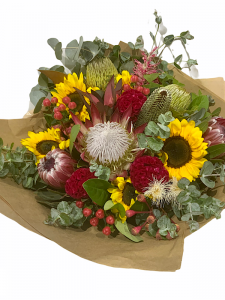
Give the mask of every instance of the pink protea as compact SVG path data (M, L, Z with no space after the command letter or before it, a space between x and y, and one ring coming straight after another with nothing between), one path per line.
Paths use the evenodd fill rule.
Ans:
M144 84L148 84L148 83L144 77L144 75L148 75L150 74L157 73L157 68L160 63L161 62L155 63L153 63L153 60L156 56L156 51L158 48L159 47L155 47L149 54L144 53L146 52L141 52L142 54L143 63L137 60L135 60L135 66L133 70L134 71L134 75L136 75L138 76L138 80L136 84L138 86L143 86Z
M41 159L38 165L38 172L41 179L49 185L57 189L61 189L65 187L66 181L70 178L74 171L74 166L76 162L72 159L68 153L62 150L57 148L47 153L45 157Z
M204 142L208 143L208 147L211 146L225 143L225 119L221 117L214 117L209 121L208 126L208 128L204 134L203 133Z

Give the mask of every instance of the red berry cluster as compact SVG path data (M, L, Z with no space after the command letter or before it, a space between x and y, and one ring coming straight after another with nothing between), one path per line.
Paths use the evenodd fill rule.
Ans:
M66 106L68 106L69 109L74 110L77 106L78 105L74 102L71 102L71 101L70 97L67 96L62 99L63 103L56 107L57 102L58 104L58 99L55 97L52 98L51 101L47 98L46 97L43 101L43 107L44 105L47 109L48 108L52 107L54 116L54 119L58 120L62 120L63 116L62 112L66 110Z
M98 225L100 219L104 219L105 215L105 213L103 209L99 209L95 212L95 216L90 219L90 224L95 227ZM93 211L89 208L87 207L83 209L83 214L86 218L92 215ZM114 217L110 215L111 216L107 216L105 220L108 225L113 225L115 221ZM111 234L111 230L110 226L105 226L102 231L104 235L108 235L107 236ZM76 201L79 202L81 201Z
M143 87L139 85L136 85L136 84L139 80L138 76L136 75L132 75L131 78L131 83L135 84L134 85L134 89L135 89L141 92L145 95L146 95L146 96L150 94L150 89L148 88Z

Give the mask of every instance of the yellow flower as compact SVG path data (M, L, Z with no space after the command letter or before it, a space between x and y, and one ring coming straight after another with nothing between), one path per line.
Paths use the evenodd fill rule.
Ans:
M131 183L131 181L129 177L126 181L123 177L117 177L113 182L114 187L107 190L111 193L111 198L114 204L118 203L122 204L125 210L129 210L131 206L135 203L136 199L136 193L135 189ZM123 219L119 214L119 217L122 221L123 224L125 222L127 217L123 217ZM118 209L112 209L113 214L114 213L118 213Z
M166 153L168 157L165 162L165 166L168 171L171 178L175 177L179 180L183 177L185 177L191 181L195 180L199 176L200 170L206 160L204 157L207 153L207 143L204 143L204 139L202 137L202 132L199 127L195 127L195 121L188 121L184 119L180 122L177 118L168 125L170 129L170 137L165 140L163 149L162 150Z
M69 147L70 141L69 139L65 141L62 141L60 135L60 129L56 128L58 129L50 128L52 129L47 129L47 131L36 133L29 131L28 134L29 138L21 140L21 144L25 146L28 150L35 154L37 158L37 163L35 164L38 164L40 159L46 156L47 153L52 150L56 148L65 149Z
M58 100L57 106L63 103L62 99L67 96L71 98L72 101L76 102L79 113L77 112L76 114L79 118L81 121L85 122L86 119L90 119L90 118L85 105L84 105L75 89L76 88L84 92L86 92L86 86L84 83L83 73L81 71L79 79L76 73L70 74L69 73L67 77L68 78L64 77L64 82L62 82L58 84L56 84L55 89L57 91L52 91L52 96L57 98ZM96 90L100 89L96 87L88 88L87 92L91 93L91 89ZM85 98L88 103L89 105L90 103L89 98ZM69 111L68 107L66 111Z
M118 83L121 78L122 78L122 87L125 83L126 84L130 85L131 82L130 81L131 76L129 72L125 70L121 72L123 73L122 74L118 74L116 78L116 79Z

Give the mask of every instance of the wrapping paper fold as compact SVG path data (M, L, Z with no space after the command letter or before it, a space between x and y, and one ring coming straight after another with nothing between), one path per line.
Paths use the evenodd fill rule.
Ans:
M135 244L120 234L115 238L105 236L94 227L90 228L85 231L78 229L62 229L45 225L43 222L49 214L49 209L36 202L35 193L29 190L24 189L9 178L6 179L0 179L0 212L26 228L53 241L64 248L81 257L89 260L98 263L113 267L124 268L131 268L158 271L175 271L180 268L183 254L184 238L190 234L189 230L185 222L181 222L177 221L181 228L179 233L179 237L173 240L159 241L150 237L145 233L143 234L144 242ZM0 137L3 138L4 144L13 142L19 146L21 138L27 138L27 131L39 131L44 129L44 122L42 113L35 115L27 115L25 119L9 120L0 120ZM221 116L225 117L225 83L223 78L203 79L195 80L175 68L174 69L175 78L184 83L188 92L193 92L198 93L199 89L205 94L211 95L216 101L216 107L221 106L222 110ZM217 189L216 197L225 202L225 196L223 192L223 186ZM200 223L201 227L209 222L204 220ZM123 51L127 51L124 46Z

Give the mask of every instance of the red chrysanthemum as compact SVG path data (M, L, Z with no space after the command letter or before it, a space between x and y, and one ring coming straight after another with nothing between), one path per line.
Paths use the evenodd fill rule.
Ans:
M131 181L133 185L138 192L140 192L144 193L149 184L149 182L153 181L154 179L159 180L163 179L163 183L169 180L169 174L168 172L165 168L162 162L159 158L155 157L147 156L141 156L143 157L136 158L134 162L131 164L130 171L130 175Z
M131 120L134 124L136 121L138 116L143 105L147 99L148 98L139 91L132 89L131 89L124 92L123 93L117 100L117 106L120 113L123 114L132 103L132 111Z
M83 183L87 181L88 179L95 178L94 173L90 172L89 168L78 168L67 181L65 187L66 193L73 198L78 199L84 198L88 196L88 195L83 187Z

